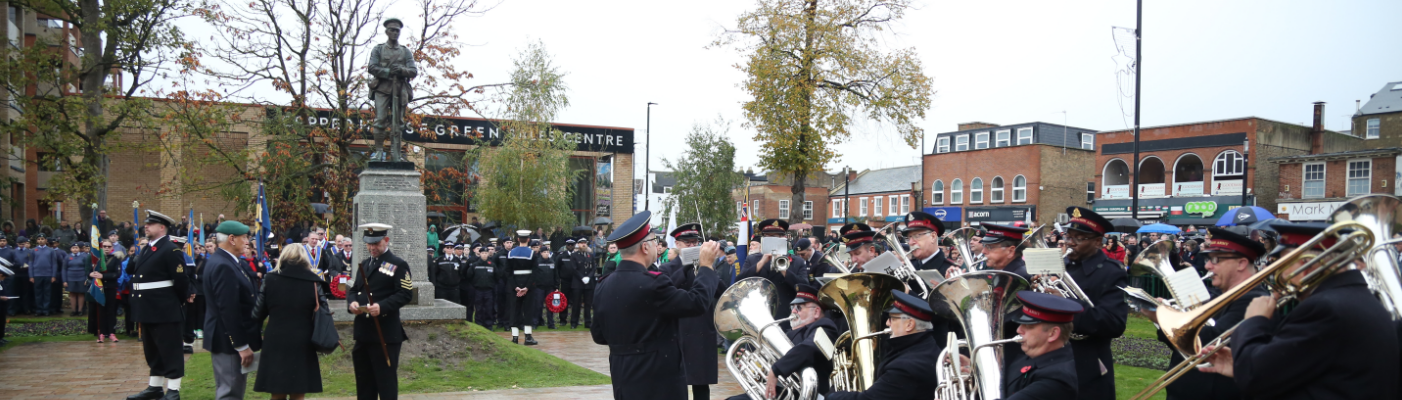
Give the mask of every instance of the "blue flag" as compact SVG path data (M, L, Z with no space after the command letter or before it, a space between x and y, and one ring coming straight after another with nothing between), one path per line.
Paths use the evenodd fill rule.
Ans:
M94 267L93 271L102 272L106 272L105 258L100 245L102 236L98 227L99 220L96 212L94 212L90 229L90 235L91 241L90 252L94 262ZM89 298L101 305L105 305L105 297L104 290L101 279L93 279L89 278L90 282L87 294ZM98 210L97 203L92 205L93 210Z
M269 237L270 231L270 216L264 186L260 179L258 189L258 193L255 206L255 225L253 230L255 233L255 248L256 250L255 259L266 261L264 256L266 243Z

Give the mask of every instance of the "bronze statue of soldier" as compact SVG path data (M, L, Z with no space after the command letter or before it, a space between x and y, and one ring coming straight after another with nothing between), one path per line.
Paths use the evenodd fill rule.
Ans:
M387 38L386 42L376 45L371 52L368 69L373 78L370 83L370 98L373 102L376 112L372 131L374 138L374 150L369 161L386 161L401 162L406 161L403 156L401 142L405 126L405 113L408 101L412 99L412 88L408 82L418 74L412 51L398 42L403 22L397 18L388 18L383 24ZM390 137L391 155L387 161L383 146L386 136Z

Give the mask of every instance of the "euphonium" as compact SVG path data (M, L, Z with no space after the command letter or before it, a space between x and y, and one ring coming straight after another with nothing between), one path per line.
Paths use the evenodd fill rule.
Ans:
M876 236L884 241L892 253L899 261L902 266L891 271L894 276L904 281L916 281L919 286L919 292L917 295L922 298L926 297L930 289L929 286L918 273L908 254L901 245L900 241L896 238L892 232L897 225L893 223L889 223L884 227L876 232Z
M793 318L775 320L773 316L776 294L775 286L765 278L751 277L737 282L724 292L718 300L714 316L717 332L733 342L726 354L725 361L729 370L751 398L766 398L766 378L770 372L770 367L794 346L778 325ZM817 397L817 372L810 366L794 376L777 376L776 388L779 393L778 399L793 400L810 400Z
M853 272L846 265L836 258L835 254L839 247L838 243L835 241L825 246L822 250L823 259L845 274Z
M901 280L890 275L868 272L846 274L823 285L819 292L819 301L826 307L841 310L849 326L849 331L840 335L834 343L833 369L830 386L832 391L862 391L868 389L875 381L881 353L878 348L878 341L869 339L877 335L883 323L884 311L892 305L894 298L890 293L894 289L901 290L906 287Z
M1230 343L1230 336L1241 323L1230 328L1206 345L1201 343L1198 333L1213 316L1251 290L1264 282L1278 298L1277 306L1313 290L1321 283L1338 272L1348 270L1352 263L1367 254L1376 239L1368 227L1356 221L1336 222L1318 235L1257 272L1246 280L1209 302L1189 311L1181 312L1164 306L1157 310L1158 324L1163 334L1179 353L1193 355L1166 373L1131 399L1147 399L1173 382L1205 360L1218 350ZM1328 239L1338 237L1337 243L1318 254L1307 254ZM1199 355L1200 349L1213 346L1213 352ZM1297 277L1301 278L1300 283L1290 283ZM1298 266L1294 265L1303 259L1309 259ZM1354 230L1346 235L1343 230Z
M1017 274L995 270L984 270L963 274L945 281L935 287L927 300L937 315L960 323L964 330L966 340L953 340L953 336L938 360L938 371L940 382L936 397L944 400L979 399L1003 399L1002 386L1003 353L1000 345L1021 342L1021 337L1002 340L1004 317L1007 313L1022 307L1015 294L1028 287L1028 282ZM968 349L971 362L969 375L961 373L958 358L960 347Z
M985 261L982 255L976 257L972 255L970 244L972 238L978 234L977 228L971 227L964 227L946 233L942 239L954 247L959 252L963 272L971 272L981 269L982 265Z
M1331 217L1331 222L1353 221L1365 226L1373 235L1376 243L1365 257L1366 267L1362 272L1370 288L1394 320L1402 319L1402 284L1399 273L1398 258L1399 254L1394 245L1398 243L1402 243L1402 239L1392 239L1392 235L1402 230L1402 200L1392 196L1378 194L1358 197L1339 207Z

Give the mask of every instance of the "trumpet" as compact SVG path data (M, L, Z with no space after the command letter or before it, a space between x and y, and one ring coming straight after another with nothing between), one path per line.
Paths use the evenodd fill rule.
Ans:
M1345 271L1358 259L1365 256L1375 241L1374 233L1365 225L1351 221L1335 223L1321 233L1256 273L1246 280L1209 302L1189 311L1182 312L1166 307L1158 309L1158 325L1175 349L1184 355L1193 354L1138 393L1131 399L1147 399L1165 388L1230 343L1230 336L1240 324L1233 326L1205 346L1201 345L1198 333L1211 317L1265 281L1273 293L1279 296L1277 306L1313 290L1321 283L1338 272ZM1307 253L1331 237L1340 239L1334 245L1318 254ZM1199 350L1208 346L1213 347L1213 351L1198 355ZM1297 267L1292 266L1302 260L1308 260ZM1297 277L1301 278L1300 283L1290 283ZM1344 230L1355 230L1344 235Z

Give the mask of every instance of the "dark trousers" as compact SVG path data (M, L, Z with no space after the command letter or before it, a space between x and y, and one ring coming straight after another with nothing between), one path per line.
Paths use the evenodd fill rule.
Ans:
M461 302L459 303L467 309L467 321L471 321L474 308L474 302L475 290L468 284L463 284L458 287L458 297Z
M586 327L592 326L592 307L594 291L592 288L575 288L575 297L568 299L570 311L570 322L571 326L578 326L579 320L582 308L584 323Z
M558 320L560 324L567 324L569 316L571 315L571 311L568 305L577 301L575 291L566 285L566 286L559 289L564 295L567 302L567 307L558 314Z
M537 296L534 302L537 308L533 315L537 317L535 326L540 326L545 325L553 329L557 326L555 319L557 313L551 312L545 303L546 296L556 290L554 287L543 287L537 289Z
M141 323L141 329L143 352L150 371L149 376L160 376L170 379L177 379L183 377L184 369L184 360L182 348L182 331L183 322L172 322L170 323Z
M56 282L52 282L52 278L48 277L36 277L34 280L35 299L36 309L35 307L36 314L41 313L52 313L54 287Z
M9 301L8 310L11 315L16 315L29 313L33 311L35 306L34 302L33 285L29 280L27 275L22 277L16 277L10 280L7 284L13 285L14 289L13 293L17 299Z
M134 336L138 334L138 330L133 318L130 302L128 298L129 294L123 294L124 297L118 300L118 306L123 310L124 324L124 333L129 336Z
M510 315L506 309L510 303L510 298L514 297L514 293L507 289L506 281L502 279L498 279L495 288L495 305L494 309L495 323L496 327L505 327L509 326L510 320Z
M459 290L457 286L435 286L435 298L447 300L451 302L461 304L461 301L459 297Z
M389 365L386 364L383 351L378 343L357 343L353 349L352 354L356 382L357 400L392 400L397 399L398 391L397 371L401 345L397 343L387 345L386 349L389 355Z
M506 309L508 317L508 327L519 328L524 326L531 325L532 320L528 316L530 299L532 298L531 292L535 290L530 290L523 296L516 296L514 290L512 290Z
M527 324L534 326L539 326L544 325L542 315L543 305L545 294L553 290L549 288L534 287L530 291L526 297L530 298L527 308Z
M6 333L6 327L8 319L3 316L0 316L0 340L4 340ZM0 310L6 310L12 301L0 300ZM7 284L10 282L6 282Z
M202 330L203 328L205 309L205 300L203 295L196 295L193 302L184 304L185 317L184 328L182 332L182 337L185 343L192 343L196 340L195 330Z
M475 309L471 314L475 323L486 328L491 329L496 318L495 311L495 288L474 288L473 301Z
M48 311L53 314L61 314L65 305L64 300L64 293L65 291L62 280L56 282L52 282L50 289L50 305Z
M117 305L117 302L110 294L106 300L106 304L97 304L95 301L87 300L88 309L91 314L88 318L95 323L90 323L90 327L95 335L113 335L115 330Z

